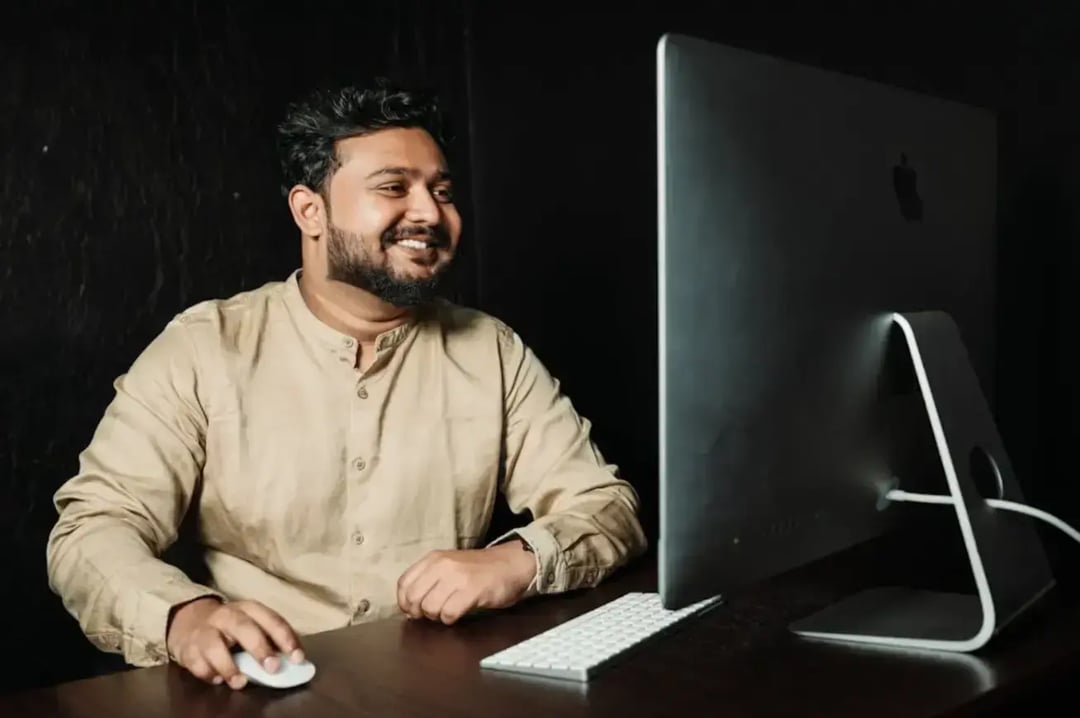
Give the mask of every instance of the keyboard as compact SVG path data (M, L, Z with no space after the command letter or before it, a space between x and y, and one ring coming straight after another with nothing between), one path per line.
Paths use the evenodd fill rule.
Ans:
M623 656L632 648L659 635L668 629L720 602L719 596L703 600L680 609L670 610L663 607L658 593L631 592L566 622L482 659L481 668L543 677L585 682Z

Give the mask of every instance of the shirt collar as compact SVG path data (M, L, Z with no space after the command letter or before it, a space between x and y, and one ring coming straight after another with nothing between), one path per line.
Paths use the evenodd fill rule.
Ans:
M356 339L326 324L311 311L303 297L299 287L299 278L302 270L298 269L293 271L285 282L284 297L287 308L295 318L304 333L312 337L330 352L355 357L357 343ZM408 321L377 336L375 343L376 352L380 353L392 350L400 345L417 323L418 312L414 312Z

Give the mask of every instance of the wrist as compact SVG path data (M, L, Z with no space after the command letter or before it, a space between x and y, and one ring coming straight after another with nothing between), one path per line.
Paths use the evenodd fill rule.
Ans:
M200 617L217 609L223 602L215 596L204 596L181 604L173 608L170 614L166 630L167 644L173 638L174 630L183 633L189 624L198 623Z
M532 546L521 537L516 535L504 544L508 557L513 561L515 568L515 575L519 576L525 588L532 583L537 574L538 568L538 561Z

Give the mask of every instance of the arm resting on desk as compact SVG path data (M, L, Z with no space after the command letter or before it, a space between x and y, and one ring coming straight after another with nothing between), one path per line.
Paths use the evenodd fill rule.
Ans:
M533 549L537 558L537 576L527 593L556 593L597 584L619 567L645 551L647 541L638 519L639 499L631 485L618 477L617 467L606 463L590 437L590 422L577 414L568 397L561 393L559 384L515 333L506 328L502 334L503 367L506 380L506 451L503 490L510 508L517 514L527 508L535 520L509 534L519 536Z
M65 483L54 496L59 518L48 539L47 564L50 585L94 645L108 652L121 652L128 663L141 667L167 662L166 631L170 612L176 606L216 592L190 581L184 573L158 558L173 542L201 475L205 417L195 394L196 374L192 345L183 325L174 321L153 341L115 385L116 393L82 456L78 474Z

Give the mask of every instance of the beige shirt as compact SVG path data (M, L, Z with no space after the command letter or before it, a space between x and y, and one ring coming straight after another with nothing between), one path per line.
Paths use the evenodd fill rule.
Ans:
M530 593L553 593L593 585L646 548L635 493L590 441L590 428L533 353L510 328L486 314L441 302L419 312L414 321L378 337L376 362L364 373L355 368L356 341L324 324L307 308L294 275L226 300L202 302L173 319L115 383L116 393L80 460L79 472L55 494L59 518L48 542L49 582L94 644L140 666L168 661L164 635L171 607L203 595L256 600L281 613L301 635L399 614L395 584L404 570L430 550L476 548L485 536L499 489L515 512L531 511L532 522L516 531L535 551L539 568ZM209 586L198 585L158 557L173 543L188 508L199 511L199 530L211 578Z

